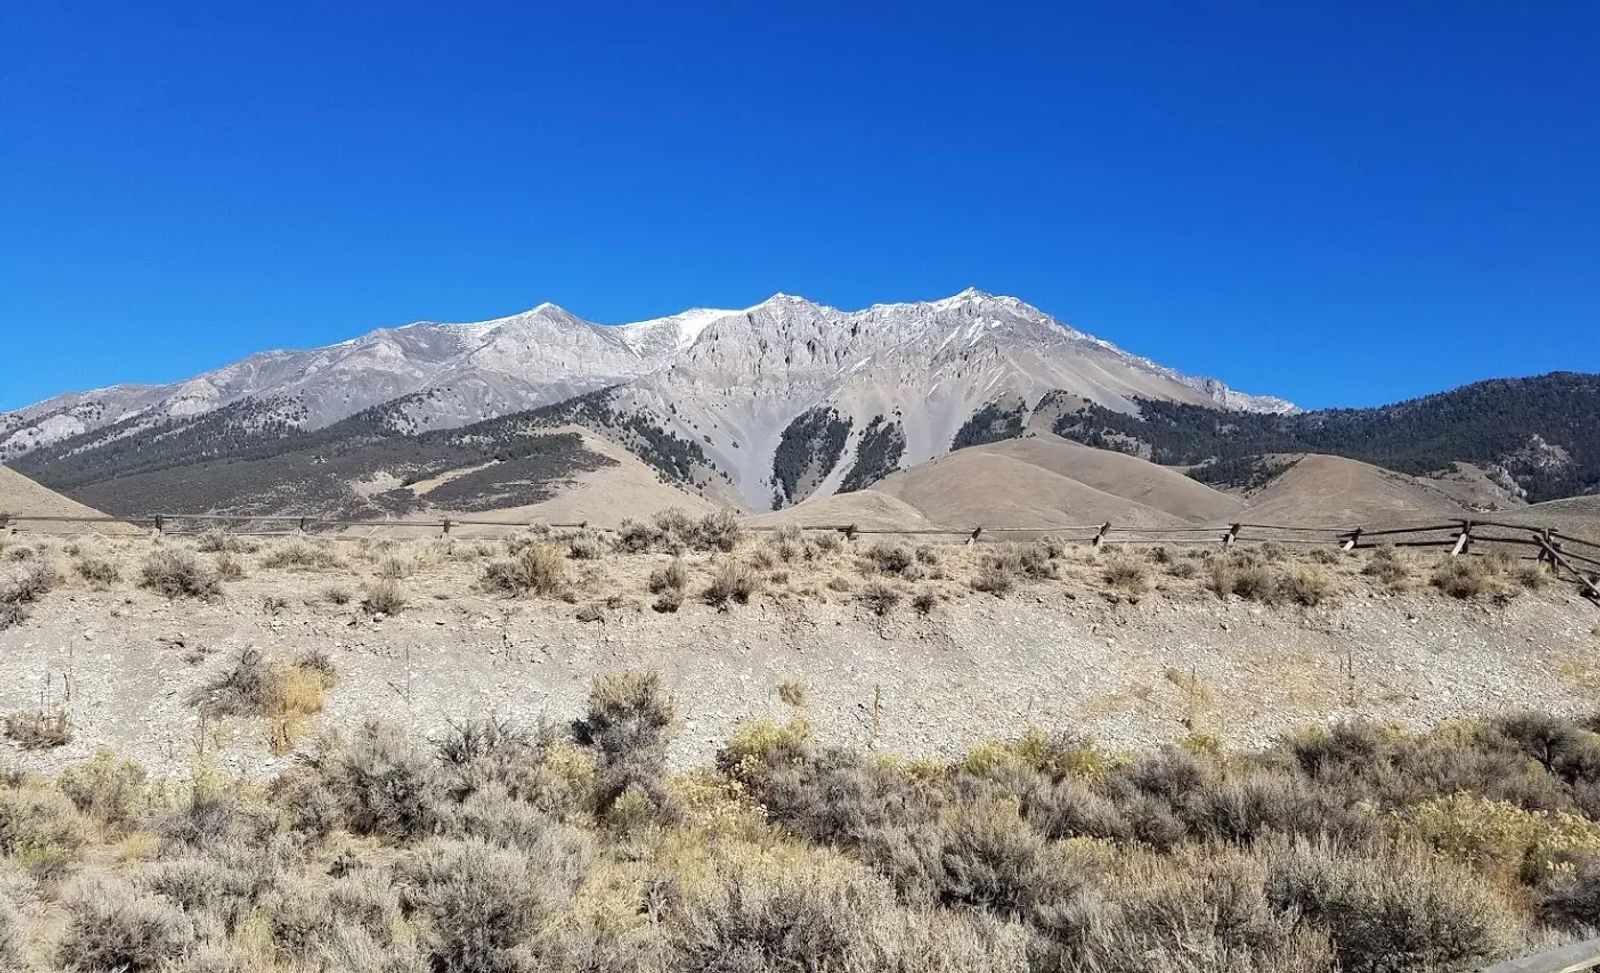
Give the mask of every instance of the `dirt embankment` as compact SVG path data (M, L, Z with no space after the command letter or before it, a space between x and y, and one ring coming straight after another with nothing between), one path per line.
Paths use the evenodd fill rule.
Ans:
M1108 583L1132 555L1063 551L1001 596L976 590L994 552L951 547L913 583L886 571L858 546L786 563L768 539L731 554L686 554L687 596L676 612L652 611L649 577L674 563L670 555L650 553L566 561L567 585L556 597L494 595L480 586L487 565L507 556L499 545L344 545L324 567L275 563L272 550L229 555L243 572L216 600L169 599L137 585L148 541L120 542L97 556L119 565L121 580L96 585L74 574L75 556L46 547L33 557L56 559L66 580L30 606L27 619L0 632L0 712L63 708L71 715L72 741L56 749L24 752L2 741L0 757L27 768L54 769L110 747L163 772L181 772L202 751L231 769L265 774L285 758L268 752L269 726L251 718L201 722L195 695L245 648L282 661L324 652L338 672L321 712L304 729L349 728L377 716L428 734L470 717L567 720L578 713L594 674L628 668L659 669L688 714L672 753L679 765L704 761L742 719L789 712L774 690L785 681L805 685L805 712L822 739L911 754L946 755L1034 726L1083 730L1111 747L1134 747L1202 731L1242 745L1263 742L1296 725L1357 715L1424 726L1449 718L1533 706L1568 712L1591 708L1600 680L1595 607L1554 582L1493 601L1459 601L1431 588L1421 561L1411 585L1381 586L1354 556L1336 564L1284 563L1281 578L1319 572L1328 589L1316 605L1215 595L1202 557L1162 563L1143 553L1146 588L1132 595ZM746 565L760 583L748 603L711 607L699 594L730 563ZM402 611L378 616L360 603L387 575L404 597ZM195 553L203 567L222 555Z

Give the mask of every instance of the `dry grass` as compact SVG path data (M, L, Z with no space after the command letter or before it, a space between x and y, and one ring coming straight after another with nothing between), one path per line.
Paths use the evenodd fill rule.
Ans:
M746 563L733 558L722 558L716 567L711 580L702 593L702 599L706 604L724 610L730 603L747 604L761 586L761 579Z
M482 583L487 590L513 595L534 594L549 597L558 596L564 593L568 586L566 559L561 549L549 544L537 542L520 547L511 559L491 563L484 572Z
M776 692L780 700L786 705L797 709L802 708L806 705L808 697L808 690L806 684L797 680L787 680L779 683Z
M1336 599L1341 589L1335 578L1318 563L1296 563L1284 556L1269 562L1256 552L1217 554L1210 557L1208 587L1220 597L1236 596L1244 600L1314 607Z
M290 663L270 660L256 649L245 649L202 685L191 697L191 702L213 719L233 717L264 718L268 721L267 744L272 753L281 755L293 749L307 720L321 712L336 675L335 666L327 655L315 652L304 654Z
M408 599L404 589L397 580L381 578L366 585L361 607L369 613L392 616L400 614L408 605Z
M270 569L314 570L330 570L344 567L344 562L331 547L301 540L292 540L274 545L261 560L261 566Z

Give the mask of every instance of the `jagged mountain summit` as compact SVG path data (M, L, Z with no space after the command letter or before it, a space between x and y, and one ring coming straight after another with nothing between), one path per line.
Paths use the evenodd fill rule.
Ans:
M0 460L29 469L49 483L53 470L147 468L162 454L194 462L322 430L361 416L364 430L406 436L462 427L568 403L545 417L592 427L646 453L671 453L671 475L699 488L716 478L756 510L863 485L905 465L932 459L956 447L1009 435L1045 402L1085 402L1116 412L1136 413L1139 398L1250 412L1291 413L1293 406L1280 399L1239 394L1216 380L1187 377L1071 327L1018 299L970 289L939 301L876 305L848 312L782 293L745 310L698 309L615 327L586 321L551 303L496 320L459 324L423 322L382 330L320 349L264 352L185 381L166 385L121 386L64 395L0 416Z

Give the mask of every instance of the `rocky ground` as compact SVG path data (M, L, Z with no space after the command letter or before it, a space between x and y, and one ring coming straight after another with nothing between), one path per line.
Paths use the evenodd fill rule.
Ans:
M483 569L506 552L498 541L397 545L328 544L338 562L322 567L270 566L272 549L192 556L207 568L219 555L243 570L216 599L168 598L138 585L149 541L13 538L1 556L12 575L45 561L57 565L64 580L32 605L27 619L0 632L0 713L66 709L72 741L56 748L30 751L0 740L0 762L51 772L109 747L162 773L183 773L199 754L250 776L267 774L292 757L269 752L265 720L202 720L193 695L247 647L284 661L318 649L338 670L322 710L299 737L380 717L427 735L474 716L566 720L578 714L594 674L626 668L659 669L687 718L671 757L681 766L705 761L741 720L786 714L797 701L823 741L866 745L908 755L949 756L988 738L1015 736L1028 726L1080 730L1111 747L1140 747L1199 731L1239 746L1259 744L1296 725L1359 716L1417 726L1533 705L1556 712L1588 711L1600 686L1600 610L1557 582L1494 600L1451 599L1426 583L1431 562L1413 562L1409 580L1390 586L1363 574L1364 557L1303 566L1329 581L1330 595L1317 606L1220 597L1208 589L1203 558L1197 578L1140 554L1151 590L1132 593L1106 581L1121 555L1072 550L1057 554L1054 578L1022 579L1003 597L972 590L970 581L986 552L950 546L918 580L882 575L863 555L863 542L783 562L748 540L736 554L688 553L689 595L676 613L653 611L645 579L673 559L657 552L568 561L569 583L562 597L507 596L482 589ZM714 608L695 596L705 579L733 560L764 580L748 603ZM395 614L373 613L360 602L384 574L396 574L407 604ZM112 562L121 579L92 584L74 566L87 557ZM882 615L862 595L876 585L907 596ZM929 592L925 614L911 605L920 592Z

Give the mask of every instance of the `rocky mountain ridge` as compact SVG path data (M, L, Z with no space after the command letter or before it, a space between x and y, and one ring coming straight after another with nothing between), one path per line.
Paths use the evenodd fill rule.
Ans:
M64 395L0 416L0 461L20 464L49 480L51 468L67 461L81 465L150 447L210 458L294 433L312 432L380 406L391 431L406 435L465 426L608 390L607 414L699 444L707 461L752 507L789 503L840 487L867 438L876 456L886 438L901 446L885 470L943 455L975 415L999 402L1035 403L1062 390L1111 411L1133 412L1140 398L1269 413L1294 411L1287 401L1238 393L1214 379L1190 378L1072 328L1020 299L970 289L940 301L877 305L848 312L782 293L744 310L698 309L617 327L594 324L550 303L504 318L460 325L421 321L312 350L264 352L180 383L114 387ZM821 457L804 443L794 446L796 424L842 446ZM795 475L778 467L785 436L809 468Z

